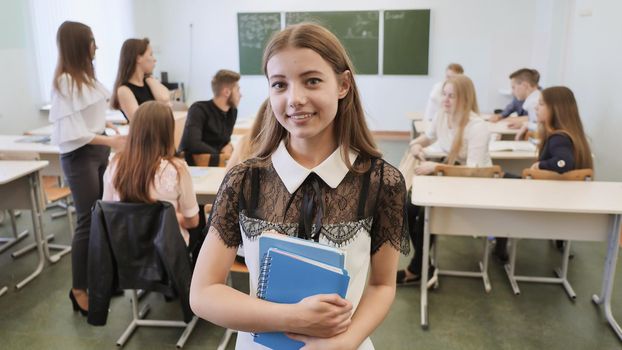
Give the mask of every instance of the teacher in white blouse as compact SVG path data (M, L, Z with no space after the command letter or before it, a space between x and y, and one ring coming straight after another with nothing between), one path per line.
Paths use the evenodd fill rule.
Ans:
M87 259L91 217L90 209L96 200L101 198L103 187L102 176L107 166L110 149L122 149L125 142L125 136L105 136L106 123L105 116L109 93L95 77L93 63L97 47L91 29L82 23L66 21L59 28L57 34L58 60L53 82L52 103L49 119L53 124L52 143L59 146L61 154L60 159L64 175L71 190L77 215L77 223L72 244L72 262L73 284L69 294L74 311L79 311L85 316L88 312L87 275Z

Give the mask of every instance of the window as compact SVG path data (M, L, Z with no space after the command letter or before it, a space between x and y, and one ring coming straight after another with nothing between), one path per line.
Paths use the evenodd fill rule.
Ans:
M94 63L97 79L105 85L108 89L112 89L116 75L120 49L124 40L134 36L134 19L132 2L125 0L93 0L89 1L73 0L29 0L29 8L32 21L34 42L38 74L40 81L40 91L43 101L49 101L51 94L52 81L57 59L56 33L59 26L66 20L81 22L91 27L98 47Z

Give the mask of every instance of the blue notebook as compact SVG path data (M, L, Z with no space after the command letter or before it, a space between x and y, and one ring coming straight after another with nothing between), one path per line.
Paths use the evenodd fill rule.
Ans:
M276 233L272 233L266 232L261 235L259 239L259 255L260 259L264 258L269 248L276 248L324 263L341 268L345 268L345 261L346 257L345 252L339 249L311 241Z
M270 247L265 255L261 264L261 271L259 279L257 296L262 299L273 302L282 303L296 303L307 297L319 294L337 294L344 298L348 289L349 277L345 269L338 267L277 248ZM269 348L282 350L299 349L305 344L292 339L281 332L256 333L254 341Z

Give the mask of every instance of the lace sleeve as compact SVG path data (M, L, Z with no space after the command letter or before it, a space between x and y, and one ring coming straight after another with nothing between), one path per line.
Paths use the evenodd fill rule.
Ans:
M239 224L239 198L242 187L244 176L248 167L243 163L232 168L225 177L220 187L215 201L213 205L211 214L204 232L209 232L209 229L212 225L217 231L219 236L227 247L236 247L242 244L241 230Z
M395 249L406 255L410 252L410 244L408 236L406 203L407 197L404 179L398 169L383 161L379 166L380 174L380 183L373 224L371 230L371 254L376 253L387 241Z

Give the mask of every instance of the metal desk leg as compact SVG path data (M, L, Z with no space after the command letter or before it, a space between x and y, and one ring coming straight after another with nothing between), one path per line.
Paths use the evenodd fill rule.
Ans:
M36 269L27 277L16 285L16 289L21 289L22 288L40 274L44 266L45 261L44 250L44 246L48 242L42 240L41 213L39 191L39 172L34 173L29 175L30 195L32 210L31 214L33 222L34 238L37 243L38 263Z
M0 289L0 296L4 295L7 291L9 289L5 286L1 288Z
M618 214L614 216L612 230L609 235L608 246L608 251L605 263L605 267L603 277L603 281L601 295L593 295L592 299L595 304L604 304L606 318L620 340L622 340L622 329L613 316L611 308L611 300L615 275L616 266L619 249L619 240L622 216Z
M428 317L428 280L429 258L429 248L430 236L429 217L430 207L425 206L424 231L424 238L423 242L422 259L421 284L421 325L422 329L427 330L429 326Z
M16 222L15 216L16 217L14 210L8 210L11 222L13 235L15 237L9 238L0 238L0 243L4 243L0 247L0 253L1 253L8 249L19 242L23 239L28 235L28 230L25 230L18 234Z
M47 239L44 239L43 226L42 215L43 217L43 210L39 209L37 218L39 223L40 241L42 242L44 255L47 260L51 263L55 263L59 261L63 256L71 252L71 246L53 244L49 244ZM43 192L38 175L35 184L37 196ZM50 249L59 250L58 254L52 255L50 254ZM37 197L40 201L36 203L43 203L40 197Z

